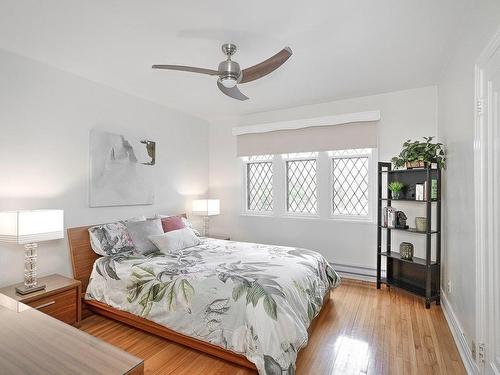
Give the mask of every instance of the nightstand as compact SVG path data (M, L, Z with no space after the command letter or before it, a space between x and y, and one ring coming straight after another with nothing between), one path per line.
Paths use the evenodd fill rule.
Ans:
M223 240L228 240L228 241L230 240L230 236L228 235L218 234L220 235L215 234L211 234L207 237L211 238Z
M81 282L79 281L56 274L39 278L38 283L47 285L44 290L25 295L16 294L15 288L24 284L21 283L5 287L0 289L0 293L40 311L61 321L73 325L79 325L81 318L81 301L80 297L81 291Z

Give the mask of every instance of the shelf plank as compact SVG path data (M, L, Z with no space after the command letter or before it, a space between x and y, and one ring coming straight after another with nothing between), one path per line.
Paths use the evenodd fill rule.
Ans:
M402 231L411 233L420 234L426 235L427 233L426 231L422 232L423 231L417 231L416 228L409 228L405 229L401 228L390 228L386 226L378 226L379 228L386 229ZM433 230L429 233L431 234L435 234L439 233L439 231L435 230Z
M393 279L381 278L380 281L386 285L393 286L398 288L403 289L411 293L422 297L426 296L425 292L425 288L423 288L403 280ZM439 297L439 292L438 294L435 290L431 292L431 300L434 300Z
M407 199L401 199L383 198L379 198L379 200L384 201L391 201L398 202L396 201L410 202L425 203L430 202L434 203L435 202L440 202L440 199L425 200Z
M393 170L381 170L380 173L408 173L412 172L414 173L421 172L425 172L428 170L424 168L418 168L416 169L411 169ZM435 168L431 168L430 171L432 172L437 171L439 170Z
M394 259L408 263L415 264L421 266L426 266L426 261L424 258L414 257L411 260L402 258L400 254L400 253L392 251L390 253L388 252L381 252L380 255L385 257ZM431 261L431 266L439 265L435 262L436 261Z

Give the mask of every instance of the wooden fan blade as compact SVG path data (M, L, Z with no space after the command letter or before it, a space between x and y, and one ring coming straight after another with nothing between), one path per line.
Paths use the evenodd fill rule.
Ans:
M247 68L242 71L242 77L239 83L246 83L260 78L272 72L278 68L289 59L292 54L290 47L285 47L285 48L270 58L258 64L251 67Z
M227 88L218 81L217 80L217 84L220 90L226 95L232 98L243 101L250 99L242 93L241 92L238 88L239 87L235 86L231 88Z
M200 68L187 66L177 65L152 65L153 70L154 69L161 69L174 70L191 72L212 75L219 75L220 73L219 71L210 69Z

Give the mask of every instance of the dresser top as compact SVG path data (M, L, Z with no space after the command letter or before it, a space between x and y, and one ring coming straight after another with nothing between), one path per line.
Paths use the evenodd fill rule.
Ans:
M61 322L4 295L0 295L0 360L0 367L5 373L28 374L62 374L126 374L143 365L142 360L71 326Z

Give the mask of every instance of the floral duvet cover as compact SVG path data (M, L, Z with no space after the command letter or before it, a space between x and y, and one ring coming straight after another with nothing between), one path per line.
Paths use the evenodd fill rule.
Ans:
M211 239L207 238L200 245L185 249L176 254L157 253L149 256L138 256L132 253L120 254L99 258L95 263L85 298L95 300L153 321L175 331L219 346L225 349L244 355L255 364L260 374L272 375L294 374L297 351L307 344L308 335L307 328L321 309L324 297L330 289L339 285L341 279L323 257L316 252L304 249Z

